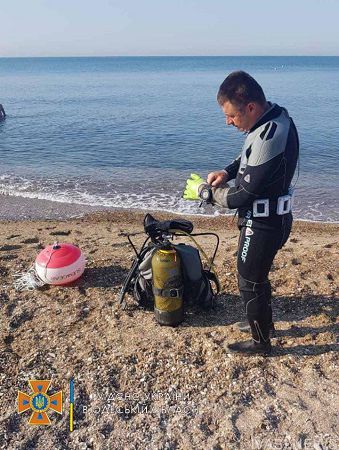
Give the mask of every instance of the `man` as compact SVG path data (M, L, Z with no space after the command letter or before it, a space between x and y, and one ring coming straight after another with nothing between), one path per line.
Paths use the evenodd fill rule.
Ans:
M299 155L299 142L296 128L286 109L267 101L260 85L248 74L242 71L230 73L220 86L217 99L226 117L226 124L234 126L240 131L248 133L240 156L224 169L210 173L206 182L197 175L193 174L187 183L183 198L192 200L201 198L210 203L238 210L238 226L240 233L237 258L238 284L252 335L252 340L230 344L228 350L248 354L267 354L271 353L270 331L273 327L271 303L271 287L268 276L273 260L277 252L286 242L290 233L293 220L291 210L292 197L290 187ZM235 178L235 187L229 187L226 183Z

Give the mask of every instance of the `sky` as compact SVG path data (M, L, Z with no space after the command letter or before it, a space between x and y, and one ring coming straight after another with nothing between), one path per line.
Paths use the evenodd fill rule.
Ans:
M100 56L223 55L339 55L339 0L244 0L240 1L216 0L8 0L0 0L0 57L31 56Z

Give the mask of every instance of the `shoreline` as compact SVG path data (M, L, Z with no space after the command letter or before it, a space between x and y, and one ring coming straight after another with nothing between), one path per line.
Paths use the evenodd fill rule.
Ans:
M95 206L72 203L67 203L41 199L35 199L17 196L4 195L0 194L0 223L15 221L33 221L56 220L62 221L72 219L78 219L83 218L89 215L100 213L104 214L107 213L113 214L120 213L138 213L143 214L150 213L156 215L162 215L169 216L173 215L181 217L190 217L195 220L202 218L215 219L222 217L233 218L234 213L228 214L219 213L217 209L215 214L197 214L177 212L164 209L160 209L122 208L121 207L113 208L101 206ZM339 225L339 221L323 221L298 218L294 218L294 223L302 222L303 223L330 225Z

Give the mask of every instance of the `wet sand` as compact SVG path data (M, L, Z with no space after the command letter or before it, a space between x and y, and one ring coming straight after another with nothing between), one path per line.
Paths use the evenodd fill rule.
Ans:
M115 299L133 259L133 251L127 241L126 233L133 233L132 238L139 246L144 239L141 212L100 212L68 220L34 220L0 221L0 287L1 325L0 348L1 390L0 448L9 449L249 449L338 448L338 359L336 339L338 328L338 225L296 222L289 240L276 258L271 275L274 317L278 334L272 341L274 351L271 357L231 355L227 351L227 343L248 338L246 334L240 333L234 323L244 319L243 309L238 295L235 265L238 230L229 217L203 218L191 217L197 231L216 231L222 239L216 262L222 288L214 309L209 312L189 310L184 323L176 328L162 327L155 322L153 312L138 309L128 296L128 310L120 310ZM87 258L87 268L81 279L66 287L45 286L30 292L16 292L13 286L14 274L28 269L41 249L56 240L78 244ZM64 396L64 415L48 412L53 425L45 427L32 427L27 424L30 412L17 415L15 401L18 389L30 393L28 379L52 379L51 394L62 388ZM74 431L69 433L69 379L75 379L75 402ZM208 253L212 252L212 241L206 238L199 241ZM159 219L169 215L154 213Z
M19 220L49 220L53 219L57 220L61 220L83 216L87 213L108 209L95 206L91 206L58 202L40 199L19 197L4 195L0 195L0 221Z

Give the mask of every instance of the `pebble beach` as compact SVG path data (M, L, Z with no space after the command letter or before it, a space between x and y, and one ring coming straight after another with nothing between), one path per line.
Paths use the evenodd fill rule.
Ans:
M78 212L70 208L69 217L61 220L51 216L48 220L35 217L13 220L7 217L0 222L0 364L1 388L0 449L39 449L214 449L323 449L334 450L339 447L338 424L338 275L338 224L295 221L289 241L276 257L270 276L273 290L273 309L277 332L272 341L274 349L271 357L228 354L227 343L248 339L248 335L239 331L234 323L245 319L237 288L236 271L237 226L231 217L186 217L194 223L195 231L216 231L221 241L215 264L223 287L211 311L188 309L184 323L175 328L161 326L155 321L153 311L139 309L129 295L127 310L121 310L117 302L117 296L135 255L127 240L127 233L139 247L145 238L142 225L144 213L136 211L103 211L70 218ZM19 292L14 289L15 274L30 269L39 251L55 241L70 242L79 246L87 259L86 270L80 279L67 286L44 286L36 290ZM64 414L50 413L51 426L37 427L28 425L30 413L17 414L16 400L18 390L29 393L29 379L52 380L50 393L63 390ZM69 380L74 378L74 431L69 431ZM214 243L205 237L199 241L208 254L212 253ZM156 218L165 219L170 215L154 212Z

